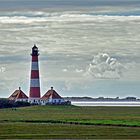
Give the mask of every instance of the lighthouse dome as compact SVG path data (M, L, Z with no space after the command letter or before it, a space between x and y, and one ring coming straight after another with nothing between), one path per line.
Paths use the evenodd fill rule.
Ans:
M30 55L34 56L38 56L40 54L38 53L39 51L36 45L34 45L32 49L32 54Z

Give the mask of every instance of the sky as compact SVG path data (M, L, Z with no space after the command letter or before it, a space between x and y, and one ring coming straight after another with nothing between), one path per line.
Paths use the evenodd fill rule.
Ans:
M31 49L35 43L38 47L40 52L39 58L41 89L41 95L45 94L52 85L57 92L61 95L66 97L69 96L80 96L103 97L119 97L123 98L129 96L133 96L140 98L140 37L140 0L69 0L71 1L63 0L0 0L0 98L9 96L20 86L25 93L29 95L31 60Z

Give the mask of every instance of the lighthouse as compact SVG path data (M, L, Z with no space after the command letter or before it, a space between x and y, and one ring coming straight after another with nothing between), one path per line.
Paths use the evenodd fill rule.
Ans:
M61 104L65 105L67 104L71 104L71 102L69 101L65 101L65 99L60 96L53 88L52 86L51 89L47 91L43 97L41 99L40 94L40 86L39 65L38 61L39 51L35 44L32 48L32 52L31 54L32 58L31 65L31 69L30 86L29 97L22 91L20 87L19 86L19 90L17 90L7 99L17 102L17 101L28 102L32 104L44 105L51 104L59 105Z
M38 61L39 51L37 47L36 46L35 44L32 49L32 53L31 54L32 58L31 67L31 73L30 86L29 101L31 103L39 104L40 102L40 85L39 70L39 65Z

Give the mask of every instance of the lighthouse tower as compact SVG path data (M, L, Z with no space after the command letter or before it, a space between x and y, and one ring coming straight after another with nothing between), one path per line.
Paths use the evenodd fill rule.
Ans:
M36 46L35 44L32 49L32 53L31 54L32 58L31 69L31 73L30 86L29 101L31 103L41 104L40 103L40 86L39 71L39 66L38 61L39 51L37 47Z

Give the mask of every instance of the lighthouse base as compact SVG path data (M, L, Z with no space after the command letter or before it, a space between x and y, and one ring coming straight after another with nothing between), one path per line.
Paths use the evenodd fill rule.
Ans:
M40 98L29 98L28 101L29 103L34 104L41 104Z

